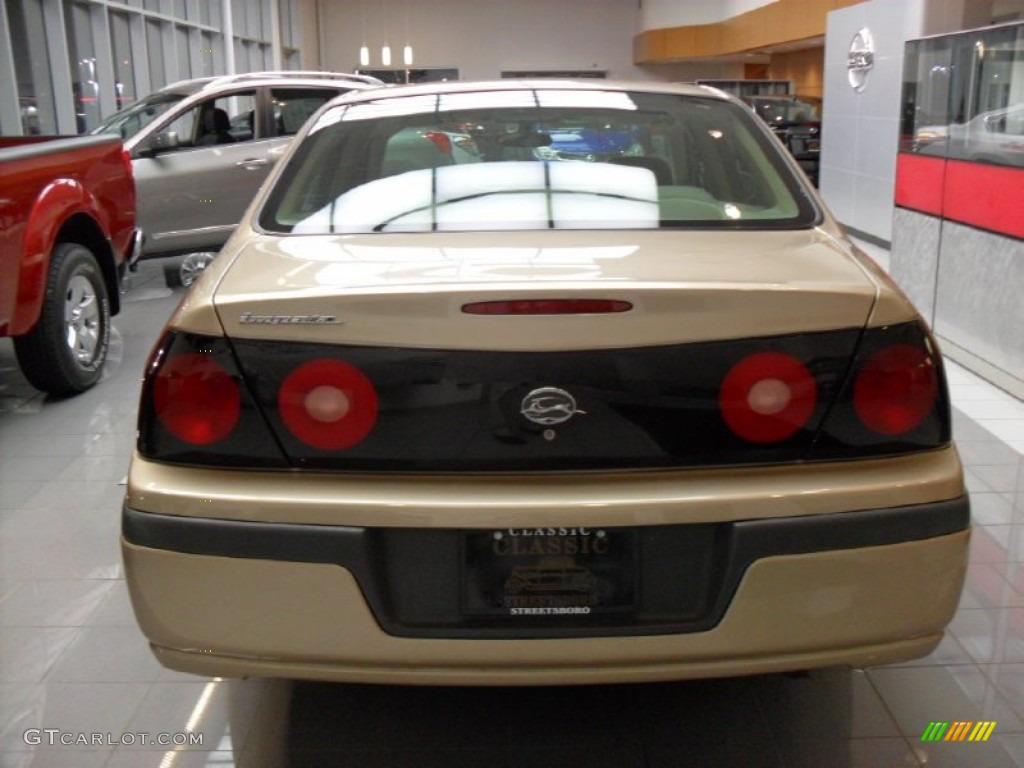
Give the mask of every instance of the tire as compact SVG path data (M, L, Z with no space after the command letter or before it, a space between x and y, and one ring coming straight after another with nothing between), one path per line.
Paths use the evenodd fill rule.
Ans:
M213 259L216 254L212 252L196 252L187 254L179 259L175 259L173 263L165 264L163 268L166 285L171 288L190 287L206 267Z
M67 396L80 393L95 385L99 379L108 353L111 316L107 286L96 258L90 250L78 243L60 243L54 249L51 258L41 313L36 325L28 334L14 338L15 352L23 374L34 387L56 396Z

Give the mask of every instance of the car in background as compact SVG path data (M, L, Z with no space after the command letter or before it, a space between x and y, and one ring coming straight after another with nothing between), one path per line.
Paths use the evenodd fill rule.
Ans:
M964 125L950 125L950 141L955 144L959 143L960 156L973 161L1024 167L1024 102L1019 102L1007 107L978 114Z
M661 83L534 80L399 86L346 94L325 107L302 129L228 242L166 324L143 373L137 439L122 510L122 553L134 612L159 661L171 669L213 676L270 676L400 684L561 684L651 681L896 662L930 653L956 610L967 564L969 505L955 445L942 358L926 323L886 273L852 243L767 127L741 102L714 89ZM553 144L556 126L602 126L637 137L643 153L581 163L541 159L533 151ZM477 155L460 163L436 146L455 125L472 134Z
M809 97L804 97L773 95L754 95L741 97L779 138L798 162L816 187L818 183L820 164L821 126L821 100Z
M425 129L409 128L401 130L391 137L385 150L387 161L381 170L386 176L417 170L425 166L440 166L476 162L480 161L480 151L471 135L461 130L455 130L450 125L433 129Z
M975 116L965 123L954 123L948 126L946 135L948 157L958 160L968 160L978 163L1024 167L1024 102L1019 102L998 110L991 110Z
M937 155L954 159L1020 167L1024 167L1024 103L1018 103L1004 108L982 112L964 123L953 123L946 125L925 125L916 130L912 149L920 154Z
M908 148L912 151L927 154L947 155L948 151L949 133L950 125L923 125L917 128L910 139Z
M93 133L120 135L132 159L137 188L139 222L146 234L144 257L183 256L164 266L169 286L189 285L223 245L269 171L309 116L328 100L349 91L375 87L381 82L367 76L325 72L284 71L251 73L189 80L169 85L107 118Z
M562 127L549 129L544 127L551 137L551 143L535 150L538 159L547 160L607 161L611 158L643 153L642 148L628 131L623 131L577 127Z

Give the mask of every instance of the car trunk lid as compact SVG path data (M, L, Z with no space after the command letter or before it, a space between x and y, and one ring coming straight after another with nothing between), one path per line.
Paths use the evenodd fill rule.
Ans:
M632 347L744 338L865 326L879 289L855 260L827 235L811 230L770 232L534 232L437 234L432 235L308 236L254 239L227 268L215 292L215 307L229 337L355 345L502 351L543 351ZM466 313L466 304L528 299L595 299L629 303L630 311L609 313L485 315Z

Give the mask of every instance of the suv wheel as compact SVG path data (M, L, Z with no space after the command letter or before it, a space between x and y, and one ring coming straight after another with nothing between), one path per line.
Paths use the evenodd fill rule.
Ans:
M171 264L164 264L164 275L167 286L173 288L191 286L216 255L214 252L196 252L188 254Z

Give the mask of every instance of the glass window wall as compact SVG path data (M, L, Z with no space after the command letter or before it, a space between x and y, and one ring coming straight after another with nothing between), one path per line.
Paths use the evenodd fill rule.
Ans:
M280 0L279 5L279 21L280 25L282 46L286 48L297 48L298 34L294 27L298 23L297 12L295 5L295 0Z
M5 4L10 30L12 51L16 75L19 106L23 133L27 135L57 133L55 104L49 56L41 0L6 0Z
M196 76L206 77L224 71L223 62L223 54L219 36L215 37L211 32L200 32L200 54L198 58L200 69Z
M1024 167L1024 24L1013 24L955 35L908 42L903 91L901 150L960 160Z
M136 100L139 96L136 90L135 77L135 70L133 61L130 28L130 21L128 15L120 12L111 12L109 16L111 41L113 50L114 65L116 81L115 86L117 108L120 109Z
M156 20L146 19L146 41L151 85L154 91L169 83L165 63L163 35L163 23Z
M301 43L297 25L295 0L153 0L1 0L8 19L9 37L0 44L10 47L14 68L12 81L3 95L7 129L32 134L94 130L115 108L119 110L174 81L226 74L233 51L232 71L240 72L272 69L274 54L271 37L277 19L281 19L281 61L287 68L299 68ZM232 14L233 37L222 34L225 11ZM8 104L17 94L18 105Z
M101 85L98 80L97 65L97 57L91 22L91 7L85 3L65 0L64 7L73 95L75 104L76 128L78 133L84 133L99 125L100 121L99 97Z
M189 28L182 26L175 26L175 36L177 48L178 63L178 76L182 79L188 79L194 76L192 65L192 48L190 41Z
M260 14L260 25L257 29L256 37L260 39L268 41L272 39L272 23L273 5L272 0L260 0L259 4Z

